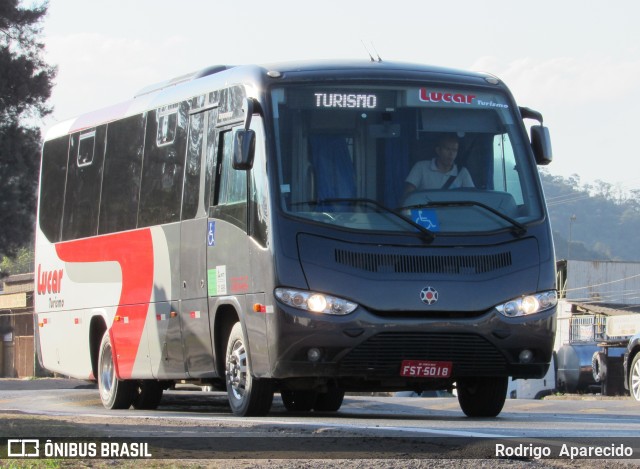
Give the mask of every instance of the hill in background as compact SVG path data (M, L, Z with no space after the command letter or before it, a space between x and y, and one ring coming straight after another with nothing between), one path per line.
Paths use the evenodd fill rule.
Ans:
M640 190L625 192L611 184L599 181L592 185L581 183L578 175L567 178L552 175L545 171L541 171L541 178L550 215L557 259L591 260L640 261Z

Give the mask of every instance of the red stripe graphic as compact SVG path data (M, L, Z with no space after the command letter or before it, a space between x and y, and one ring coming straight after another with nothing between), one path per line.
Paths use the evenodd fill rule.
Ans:
M152 235L149 229L140 230L56 244L57 255L65 262L84 263L114 261L120 265L122 274L122 288L116 315L122 317L128 317L129 321L114 321L111 325L111 335L117 375L121 379L131 378L133 366L139 346L152 293L154 267Z

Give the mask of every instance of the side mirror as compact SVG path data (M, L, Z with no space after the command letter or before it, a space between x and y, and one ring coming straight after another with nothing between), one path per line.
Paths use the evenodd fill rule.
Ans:
M530 130L531 132L531 143L536 162L539 165L548 165L553 160L549 130L548 128L541 125L533 125Z
M242 129L235 132L233 147L233 158L232 167L236 170L249 170L252 168L255 154L255 142L256 140L255 131Z

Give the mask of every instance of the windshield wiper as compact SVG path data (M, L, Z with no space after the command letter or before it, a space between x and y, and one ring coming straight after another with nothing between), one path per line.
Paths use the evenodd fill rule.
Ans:
M426 203L401 207L401 209L417 209L429 207L465 206L478 206L494 214L512 225L512 232L519 237L524 235L527 231L527 227L523 224L490 206L487 205L480 202L472 201L431 201Z
M334 204L341 203L348 203L356 205L368 204L377 208L381 211L392 215L400 219L414 227L427 237L427 242L432 242L435 238L435 234L430 230L399 213L398 212L387 207L372 199L362 198L330 198L328 199L322 199L306 202L310 205Z

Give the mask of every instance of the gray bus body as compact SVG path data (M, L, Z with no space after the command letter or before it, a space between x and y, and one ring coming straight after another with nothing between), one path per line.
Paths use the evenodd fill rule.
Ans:
M503 408L507 379L544 377L552 357L556 317L555 263L551 233L536 166L550 161L547 129L534 125L530 144L522 118L542 118L533 111L518 108L506 87L493 76L416 65L371 62L304 64L214 68L188 80L149 88L110 118L98 112L58 126L44 144L38 231L38 289L39 353L44 366L67 374L98 379L106 407L154 407L166 387L176 380L190 379L226 387L233 412L242 416L268 413L274 391L280 391L288 410L338 410L345 391L441 390L457 387L460 403L467 416L495 416ZM451 185L405 191L407 176L417 161L435 161L443 136L453 136L458 146L455 175L468 172L474 187L461 187L457 176ZM90 267L106 261L118 263L122 272L111 280L122 287L113 300L90 294L101 281ZM64 320L88 324L79 343L61 344ZM129 286L131 263L150 280ZM118 155L128 154L139 163L118 167ZM96 200L94 210L81 209L84 199ZM90 196L86 184L77 183L85 177L94 178Z

